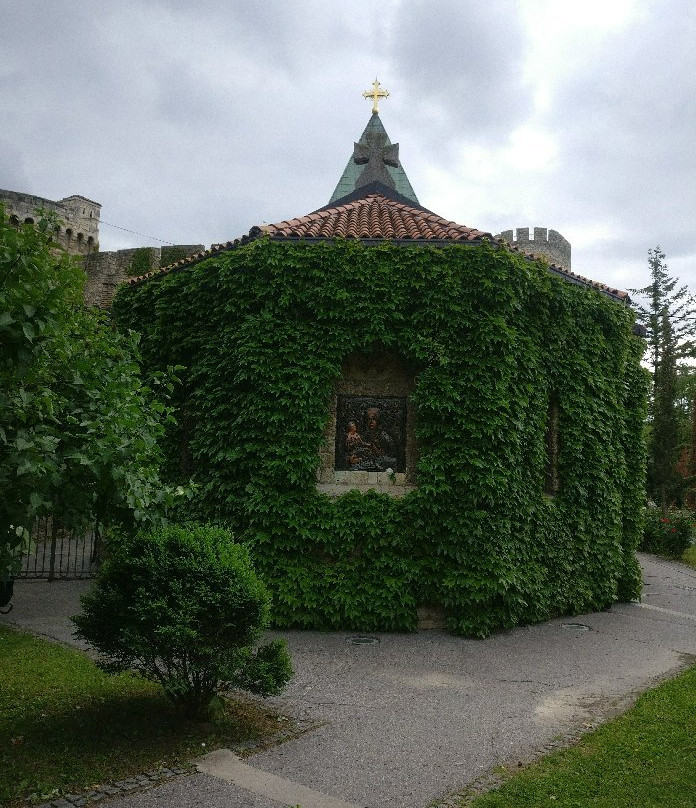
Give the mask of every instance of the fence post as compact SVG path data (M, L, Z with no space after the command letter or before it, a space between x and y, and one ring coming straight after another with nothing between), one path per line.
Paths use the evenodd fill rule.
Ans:
M56 518L52 518L51 541L50 556L48 581L50 582L55 579L55 563L57 543L57 538L58 530Z

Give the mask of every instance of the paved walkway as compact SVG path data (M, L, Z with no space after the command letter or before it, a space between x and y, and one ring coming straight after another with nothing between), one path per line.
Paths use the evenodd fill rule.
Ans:
M202 773L174 779L157 788L110 801L112 808L163 808L171 805L213 808L274 808L299 804L305 808L420 808L460 790L498 764L528 759L624 709L639 692L696 659L696 570L644 555L645 592L642 604L620 604L607 611L504 632L482 641L457 638L437 630L409 634L377 634L373 643L353 644L351 633L285 632L297 673L282 699L273 700L285 713L324 724L300 737L239 762L228 752L220 751L201 761ZM72 642L67 617L79 610L79 595L88 585L83 582L29 582L17 582L14 611L2 620L65 642Z

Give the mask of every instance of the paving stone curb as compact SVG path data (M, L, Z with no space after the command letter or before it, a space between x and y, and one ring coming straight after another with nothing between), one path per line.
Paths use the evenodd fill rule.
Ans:
M162 767L108 784L103 784L75 794L67 794L45 802L32 804L32 808L82 808L108 798L140 792L157 786L176 777L189 776L198 772L195 763L186 763L175 767ZM249 756L298 737L322 725L322 723L305 719L292 720L288 726L269 738L235 745L232 750L243 759Z
M197 772L195 765L187 763L182 766L172 767L163 767L141 774L108 784L103 784L82 792L74 794L67 794L50 801L38 804L34 808L80 808L89 804L95 803L107 798L128 794L149 789L175 777L191 775Z

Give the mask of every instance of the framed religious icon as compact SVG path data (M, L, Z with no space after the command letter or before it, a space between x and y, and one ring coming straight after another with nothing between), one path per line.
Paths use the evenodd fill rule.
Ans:
M337 402L335 457L335 470L405 472L406 419L406 399L399 397L360 397L339 395Z

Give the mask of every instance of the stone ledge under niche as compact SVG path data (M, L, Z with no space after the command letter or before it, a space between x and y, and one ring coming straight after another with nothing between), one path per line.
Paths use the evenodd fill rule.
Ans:
M330 475L322 474L322 481L317 484L317 490L332 497L338 497L352 490L357 490L362 493L372 490L399 498L416 489L415 485L406 483L406 473L401 473L370 471L348 471L334 470Z

